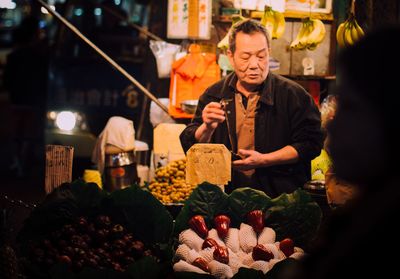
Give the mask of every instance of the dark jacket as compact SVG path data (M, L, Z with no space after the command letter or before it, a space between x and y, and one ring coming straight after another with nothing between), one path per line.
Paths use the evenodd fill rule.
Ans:
M256 176L261 185L255 187L267 193L271 198L283 193L291 193L310 179L310 161L320 154L323 143L323 135L321 129L320 113L311 96L299 84L270 72L262 87L261 94L256 110L255 129L255 150L261 153L269 153L290 145L296 149L299 155L299 159L297 163L260 168L256 168ZM192 123L187 126L180 136L181 143L185 152L196 142L194 135L196 130L202 123L202 111L209 102L218 102L222 99L233 99L226 107L229 122L232 141L234 146L230 144L226 121L218 126L213 135L211 142L224 144L230 150L237 152L235 105L234 98L237 76L232 73L224 79L209 87L199 99L199 103ZM240 186L234 183L238 174L233 170L232 184L226 188L228 192Z

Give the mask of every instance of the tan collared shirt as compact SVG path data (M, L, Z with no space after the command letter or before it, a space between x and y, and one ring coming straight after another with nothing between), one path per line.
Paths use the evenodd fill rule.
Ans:
M250 150L255 150L255 121L256 109L260 94L249 94L246 108L243 103L243 98L245 98L242 93L236 91L235 96L236 120L237 149L241 149ZM250 184L255 183L254 176L255 171L253 168L252 170L242 171L241 172L244 176L244 181L251 185L240 185L240 187L255 186Z

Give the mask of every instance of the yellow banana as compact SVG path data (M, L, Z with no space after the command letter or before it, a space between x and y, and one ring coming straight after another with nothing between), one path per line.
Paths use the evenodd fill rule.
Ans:
M264 8L264 12L260 22L267 30L270 38L273 38L273 32L275 24L275 20L274 13L272 9L272 7L266 5Z
M354 42L351 36L352 23L349 22L346 27L344 33L344 41L346 46L350 46L354 44Z
M230 28L224 37L217 45L217 47L223 50L227 50L229 47L229 42L230 30L231 30L233 25L245 19L246 18L240 15L232 15L231 20L232 20L232 24Z
M307 37L310 31L309 26L309 19L304 19L297 35L295 39L290 45L290 47L295 49L297 50L301 50L305 48L307 44Z
M347 46L353 45L355 43L364 36L364 32L357 22L353 12L351 12L346 20L346 21L340 24L337 30L336 37L339 47L343 48Z
M362 28L360 26L356 20L354 20L354 26L357 31L358 37L360 38L364 36L364 32Z
M321 43L324 38L326 31L325 27L321 20L317 19L311 19L311 23L310 23L312 27L312 31L311 32L307 38L307 43L308 45L315 44L316 47L319 43Z
M361 38L358 34L357 30L354 24L354 21L350 29L351 36L353 43L355 43Z
M274 15L275 23L272 35L272 39L276 39L280 38L284 34L285 28L285 19L283 14L277 11L274 11Z
M300 49L303 49L307 47L308 43L308 39L313 30L313 22L309 19L307 19L303 24L302 26L305 30L301 37L299 41Z
M345 47L344 38L345 22L344 22L340 24L337 29L336 35L336 39L339 46L339 47L343 48Z

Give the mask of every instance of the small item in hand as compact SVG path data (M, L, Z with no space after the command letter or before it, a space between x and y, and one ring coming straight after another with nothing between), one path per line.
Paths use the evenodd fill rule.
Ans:
M221 101L220 99L221 109L225 110L227 105L228 105L229 102L233 101L233 99L221 99Z
M232 152L234 151L229 151L231 152L231 159L232 161L241 160L243 159L241 156L236 153Z

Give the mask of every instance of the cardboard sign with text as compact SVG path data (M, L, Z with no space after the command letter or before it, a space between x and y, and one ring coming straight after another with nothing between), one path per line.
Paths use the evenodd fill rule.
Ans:
M196 185L206 181L220 186L228 184L231 179L231 152L222 144L195 144L188 150L187 155L186 178L186 182L190 184Z
M72 178L72 172L73 154L74 148L70 146L50 145L46 145L46 159L45 182L45 190L48 194L63 183L67 182L71 182Z

